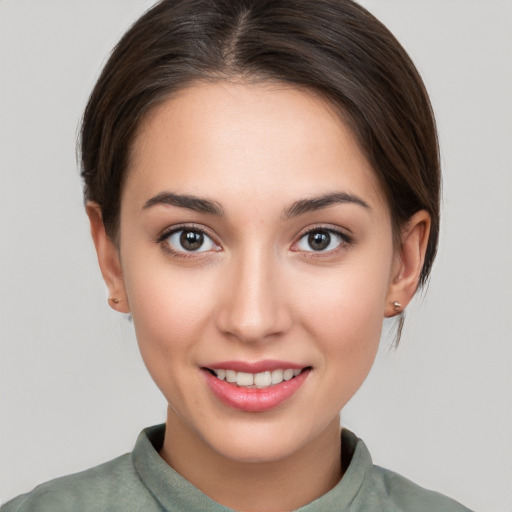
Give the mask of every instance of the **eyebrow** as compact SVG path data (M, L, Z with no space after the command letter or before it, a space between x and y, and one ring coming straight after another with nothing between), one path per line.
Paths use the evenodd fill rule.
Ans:
M366 209L371 210L371 207L362 199L355 195L342 192L336 192L300 200L295 202L284 211L282 215L282 219L288 219L306 213L326 208L335 204L341 204L348 203L358 205Z
M372 209L367 203L356 195L342 192L336 192L295 201L292 205L285 209L281 217L285 220L306 213L326 208L335 204L342 204L347 203L356 204L366 209ZM205 213L218 216L224 216L224 210L222 205L215 201L197 197L197 196L178 194L170 192L163 192L151 198L144 204L143 209L145 210L157 205L170 205L190 209L201 213Z
M215 201L210 200L190 195L185 195L168 192L163 192L151 198L144 204L143 209L145 210L157 205L170 205L185 208L199 212L220 216L224 215L224 211L221 205Z

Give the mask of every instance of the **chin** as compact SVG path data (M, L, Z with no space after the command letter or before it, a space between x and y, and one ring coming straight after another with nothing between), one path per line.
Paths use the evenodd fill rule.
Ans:
M317 432L295 422L295 428L291 427L290 420L279 424L256 422L252 419L244 428L224 428L223 433L210 438L211 442L205 441L221 456L234 462L247 463L272 463L308 452L308 447L321 437L323 431L329 430L329 421L325 428ZM339 415L331 424L336 430L336 436L339 432Z
M259 438L247 439L231 439L225 443L218 443L216 449L219 454L224 457L235 462L257 464L277 462L293 455L297 450L301 443L294 443L289 440L284 441L281 435L279 440L274 436L271 440L267 437L264 439Z

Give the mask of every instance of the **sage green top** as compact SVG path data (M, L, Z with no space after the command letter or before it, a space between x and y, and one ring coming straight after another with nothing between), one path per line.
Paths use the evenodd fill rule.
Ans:
M226 512L232 510L217 503L204 494L171 468L157 453L163 442L165 424L145 429L139 436L133 451L109 462L80 473L59 478L39 486L29 493L13 499L1 508L1 512L134 512L193 511ZM302 512L464 512L469 510L454 501L437 493L426 490L397 474L373 465L370 455L364 443L345 428L342 432L342 461L350 461L342 479L333 489L318 499L298 509Z

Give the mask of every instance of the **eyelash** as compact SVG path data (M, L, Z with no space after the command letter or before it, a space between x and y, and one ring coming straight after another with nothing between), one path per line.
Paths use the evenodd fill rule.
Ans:
M330 226L321 225L308 229L302 233L300 235L297 240L292 246L296 246L300 241L314 233L328 233L329 235L333 235L339 240L339 244L333 249L326 251L322 250L316 251L315 250L303 251L305 257L312 258L320 258L334 255L354 244L354 240L353 237L345 232ZM300 252L300 249L295 251Z
M303 252L308 258L319 258L335 254L354 243L353 237L342 231L329 226L316 226L301 233L296 242L293 243L291 251L296 252ZM157 238L155 242L161 245L162 249L176 258L196 258L202 254L211 251L182 251L173 249L167 241L172 235L182 232L195 232L203 235L212 241L212 243L219 247L221 246L215 239L204 227L192 224L175 226L162 232ZM293 249L298 243L306 237L319 232L327 233L335 236L340 241L337 247L327 251L321 250L317 251L313 250L308 250Z
M183 225L175 226L169 229L164 230L157 238L155 242L159 244L165 252L176 258L196 258L203 253L208 251L181 251L173 249L167 241L172 235L182 232L195 232L203 235L212 241L216 246L220 246L212 235L210 235L204 227L192 224Z

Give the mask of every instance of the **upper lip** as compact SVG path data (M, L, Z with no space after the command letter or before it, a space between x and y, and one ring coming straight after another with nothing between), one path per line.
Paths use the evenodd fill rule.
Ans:
M292 362L277 360L262 360L253 362L245 361L225 361L217 362L205 365L204 367L210 369L218 369L233 370L238 372L255 373L253 374L260 373L267 371L271 371L279 369L302 369L308 366Z

